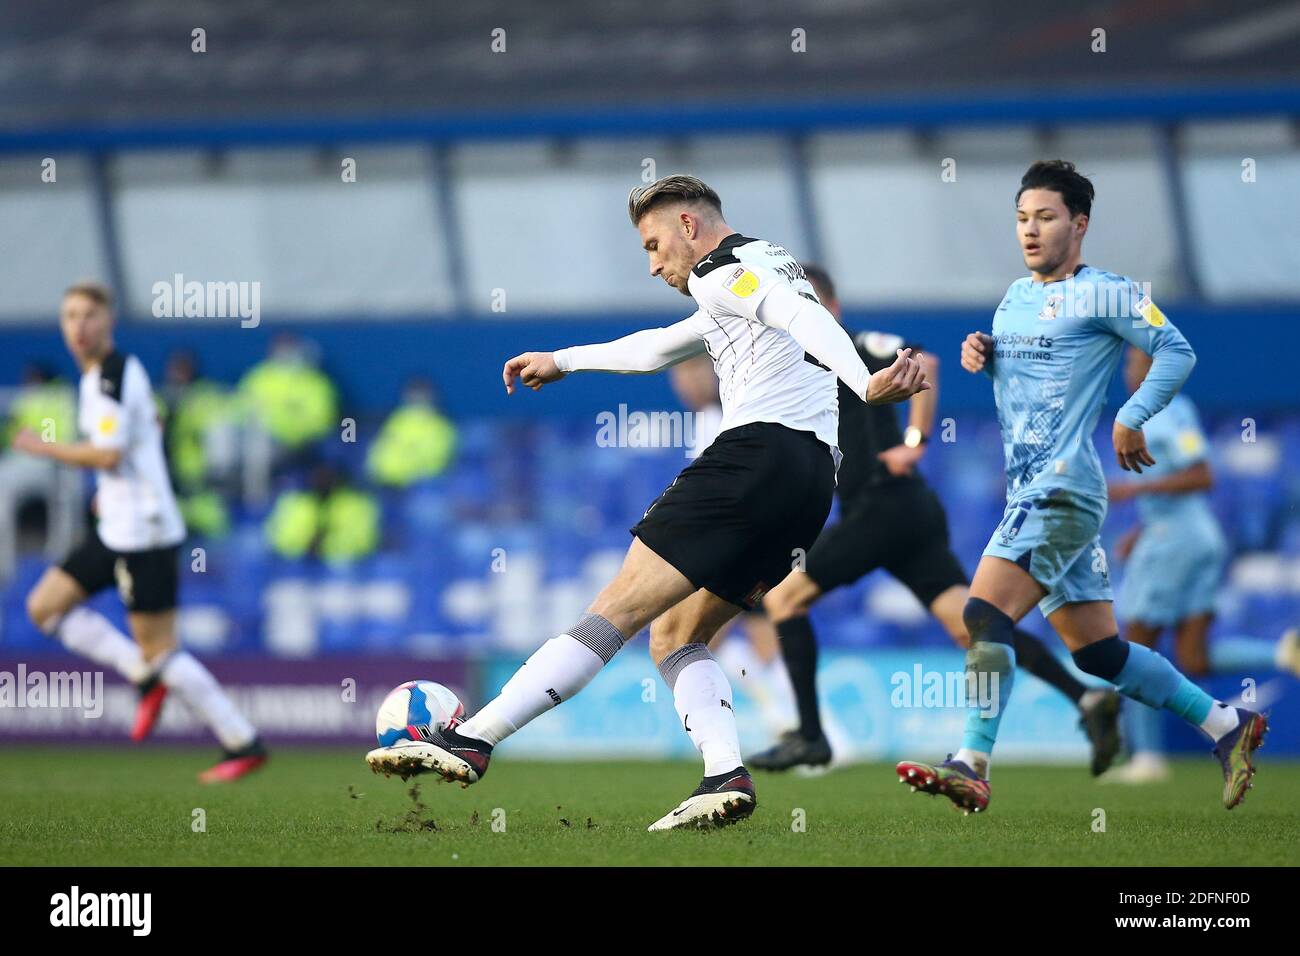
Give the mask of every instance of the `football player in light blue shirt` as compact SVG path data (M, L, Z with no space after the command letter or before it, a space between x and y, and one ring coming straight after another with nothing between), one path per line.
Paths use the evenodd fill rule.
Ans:
M1107 509L1107 485L1091 436L1126 342L1153 356L1152 365L1141 385L1116 414L1111 436L1120 467L1139 473L1156 463L1144 440L1143 426L1172 399L1196 362L1191 348L1136 281L1083 264L1082 245L1090 220L1094 186L1069 163L1057 160L1034 163L1023 177L1016 198L1017 236L1029 276L1014 281L994 314L992 333L972 332L962 345L962 367L992 378L1006 460L1007 508L978 566L963 616L972 640L966 659L971 686L993 691L987 707L970 710L961 749L939 766L906 760L897 765L900 780L925 793L942 793L967 813L988 807L990 755L1012 687L1015 663L1012 635L1015 626L1036 604L1067 645L1079 669L1114 684L1124 696L1173 711L1211 736L1225 773L1224 806L1230 809L1242 800L1253 773L1251 756L1267 729L1264 716L1215 701L1152 649L1120 639L1099 531Z
M1119 605L1127 640L1154 648L1164 629L1173 628L1175 657L1181 670L1192 677L1225 671L1259 672L1295 668L1287 638L1279 643L1245 635L1207 640L1229 553L1226 539L1210 505L1208 492L1214 481L1208 457L1209 445L1191 399L1179 393L1142 427L1147 446L1157 463L1134 480L1111 482L1109 501L1136 500L1140 523L1124 534L1115 551L1126 564ZM1131 760L1106 776L1109 781L1139 783L1161 780L1169 775L1162 753L1160 715L1150 707L1132 702L1124 706L1123 721ZM1129 392L1138 391L1151 365L1151 356L1132 346L1127 350L1124 373Z

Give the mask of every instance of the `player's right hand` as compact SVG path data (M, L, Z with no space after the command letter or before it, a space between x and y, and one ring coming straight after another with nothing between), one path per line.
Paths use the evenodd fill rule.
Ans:
M971 332L963 342L961 350L961 366L970 373L977 373L983 371L992 356L993 348L993 340L991 335L981 332Z
M867 404L873 405L903 402L916 393L932 387L925 377L924 367L919 360L920 353L914 358L910 349L896 349L896 360L892 365L875 373L870 377L864 398Z
M1144 435L1141 429L1130 429L1116 421L1113 426L1113 442L1118 463L1123 470L1142 473L1143 467L1150 467L1156 464L1145 443Z
M904 444L899 444L878 453L876 458L884 463L891 475L898 476L906 476L914 473L915 467L922 457L924 450L921 446L910 447Z
M12 447L16 450L35 455L42 455L47 447L40 437L30 427L24 426L17 430L11 440Z
M508 394L513 394L516 379L535 391L539 390L546 384L559 380L565 373L560 371L551 352L526 352L508 360L503 367L503 380Z

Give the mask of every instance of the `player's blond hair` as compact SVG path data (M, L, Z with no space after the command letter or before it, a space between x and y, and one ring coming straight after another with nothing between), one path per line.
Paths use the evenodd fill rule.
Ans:
M63 292L63 299L75 295L81 295L112 312L114 305L114 295L111 289L103 283L93 280L82 280L71 285Z
M678 174L663 177L648 185L633 188L628 195L628 214L634 226L654 208L673 202L692 203L702 202L712 207L720 216L722 210L721 201L716 191L698 178L690 175Z

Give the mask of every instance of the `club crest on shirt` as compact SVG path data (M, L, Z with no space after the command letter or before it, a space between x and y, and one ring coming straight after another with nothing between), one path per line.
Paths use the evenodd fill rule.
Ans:
M1047 296L1044 302L1043 307L1037 317L1038 319L1046 321L1052 320L1056 318L1064 301L1064 297L1060 294L1054 293Z
M759 280L755 274L741 266L736 269L724 283L724 287L728 289L737 297L745 298L753 294L759 286Z

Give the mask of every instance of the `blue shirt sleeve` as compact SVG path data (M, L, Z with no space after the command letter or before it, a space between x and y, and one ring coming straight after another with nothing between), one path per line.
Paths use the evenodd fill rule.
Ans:
M1153 357L1153 363L1142 384L1117 412L1116 421L1130 429L1140 429L1146 421L1166 406L1189 376L1196 361L1195 353L1183 335L1135 283L1126 283L1125 288L1114 299L1114 309L1098 308L1098 318L1109 331Z

